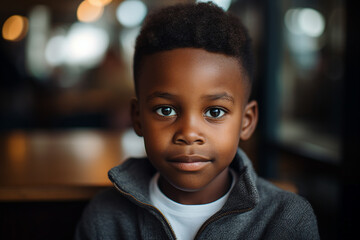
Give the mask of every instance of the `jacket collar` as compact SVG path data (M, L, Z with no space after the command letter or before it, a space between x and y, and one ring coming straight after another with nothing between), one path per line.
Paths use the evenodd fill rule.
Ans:
M138 204L140 202L147 205L151 204L149 194L149 184L150 180L156 171L147 158L130 158L122 164L111 169L108 174L109 178L118 189L131 200ZM221 211L244 211L252 209L259 202L259 197L256 185L257 176L249 159L241 149L238 149L236 156L230 166L235 172L237 176L237 181L226 203Z
M237 181L234 187L230 193L229 197L227 201L220 212L220 215L222 212L235 211L239 211L244 212L253 209L259 201L259 196L258 191L256 186L257 176L250 160L244 152L239 148L235 157L233 161L230 166L237 174Z

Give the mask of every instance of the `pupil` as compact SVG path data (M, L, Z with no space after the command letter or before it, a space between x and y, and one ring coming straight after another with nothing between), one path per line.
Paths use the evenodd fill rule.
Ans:
M220 110L218 109L211 109L210 111L210 115L213 117L218 117L220 114Z
M164 107L166 108L162 108L162 110L161 110L163 115L169 115L171 112L171 108L169 107Z

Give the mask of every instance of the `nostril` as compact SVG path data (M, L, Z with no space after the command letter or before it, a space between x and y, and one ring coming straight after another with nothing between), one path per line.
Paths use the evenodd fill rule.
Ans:
M197 144L201 145L205 143L205 140L201 137L198 136L194 138L194 137L187 136L187 137L177 135L174 139L175 144L179 144L188 145Z
M197 121L194 120L197 120L193 118L189 119L185 117L181 120L183 121L178 120L178 128L176 132L174 133L173 137L173 141L175 144L190 145L194 144L201 145L205 143L206 142L202 130L199 125Z
M200 144L204 144L204 143L203 139L198 139L193 142Z
M177 139L176 138L175 143L181 144L185 144L188 145L189 143L183 139Z

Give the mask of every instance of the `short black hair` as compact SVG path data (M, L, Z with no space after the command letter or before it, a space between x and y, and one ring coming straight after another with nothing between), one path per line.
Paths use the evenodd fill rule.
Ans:
M246 76L251 86L253 75L253 55L251 47L251 40L247 30L238 18L225 11L213 3L210 2L206 3L178 4L163 8L148 15L145 20L139 35L136 40L133 67L135 86L137 90L137 79L141 70L141 62L144 56L150 55L158 52L180 48L200 48L215 53L221 53L235 58L238 60L243 72L245 71Z

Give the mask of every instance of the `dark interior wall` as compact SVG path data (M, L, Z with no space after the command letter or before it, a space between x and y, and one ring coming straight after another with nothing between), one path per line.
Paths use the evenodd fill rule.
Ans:
M75 202L0 202L0 239L15 240L50 240L48 239L58 240L73 239L76 225L84 208L88 202L86 201L79 201Z

